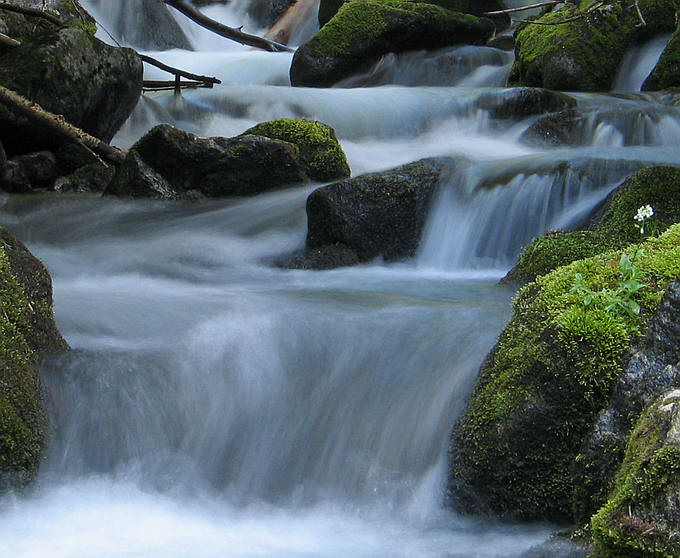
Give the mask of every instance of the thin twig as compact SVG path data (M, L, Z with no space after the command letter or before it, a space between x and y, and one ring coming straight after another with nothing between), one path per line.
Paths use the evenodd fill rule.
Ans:
M547 6L551 6L559 4L564 3L564 0L552 0L543 2L526 6L490 12L486 12L482 15L488 16L501 15L519 12Z
M63 23L59 18L47 12L37 9L29 8L6 2L0 2L0 10L10 11L31 17L36 17L41 18L57 26L61 26Z
M2 33L0 33L0 45L10 47L15 47L20 45L21 43L18 41Z
M222 82L218 79L214 77L199 75L195 74L176 68L172 67L146 55L139 54L140 58L145 62L150 64L160 69L172 74L181 76L191 80L193 80L205 83L216 84L221 84Z

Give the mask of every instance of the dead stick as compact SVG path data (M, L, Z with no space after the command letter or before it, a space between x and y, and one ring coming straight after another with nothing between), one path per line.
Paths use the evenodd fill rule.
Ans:
M167 65L155 59L145 55L140 55L140 57L143 61L172 74L184 77L192 80L215 84L221 84L220 80L214 77L204 76L195 74L176 68Z
M250 46L271 52L289 52L293 50L285 46L261 37L245 33L240 30L222 24L206 16L198 10L187 4L181 0L163 0L165 4L174 8L199 25L219 35L232 40L241 44Z
M45 110L39 105L28 100L10 89L0 86L0 102L6 105L8 109L17 114L25 117L56 137L67 142L74 142L82 145L104 159L116 165L121 164L125 156L124 152L90 135L69 123L60 115L56 115Z
M0 45L4 46L13 47L19 46L21 43L18 41L2 33L0 33Z
M36 17L41 18L57 26L61 26L63 23L59 18L47 12L37 9L29 8L6 2L0 2L0 10L10 11L31 17Z

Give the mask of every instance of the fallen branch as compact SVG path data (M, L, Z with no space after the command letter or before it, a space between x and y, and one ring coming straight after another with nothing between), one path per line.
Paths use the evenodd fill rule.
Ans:
M143 82L143 91L161 91L183 89L212 88L214 84L200 81L176 81L147 80Z
M0 33L0 46L14 47L18 46L22 43L2 33Z
M59 139L68 142L78 143L99 157L115 165L121 164L125 156L124 152L90 135L69 123L60 115L56 115L45 110L39 105L30 101L10 89L0 86L0 102L15 114L22 116L39 126L45 131Z
M271 52L289 52L293 50L288 47L261 37L245 33L240 30L222 24L206 16L195 8L187 4L182 0L163 0L165 4L177 10L199 25L219 35L244 45L250 46Z
M265 35L265 38L283 44L288 44L294 32L306 21L307 21L313 12L318 10L318 6L316 0L296 0L274 24Z
M29 8L6 2L0 2L0 10L10 11L31 17L36 17L41 18L57 26L61 26L63 23L59 18L45 11L39 10L40 9Z
M221 84L222 82L218 79L214 77L198 75L176 68L172 67L146 55L139 55L142 60L143 61L169 73L192 80L202 82L208 84Z

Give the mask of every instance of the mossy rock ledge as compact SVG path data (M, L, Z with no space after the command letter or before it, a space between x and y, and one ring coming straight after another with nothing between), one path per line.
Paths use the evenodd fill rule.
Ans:
M300 47L294 55L290 72L292 86L329 87L350 76L367 70L385 54L424 49L428 50L461 44L483 45L494 33L494 24L490 20L456 12L435 5L401 0L354 0L341 7L337 14L311 39Z
M163 123L153 128L130 148L124 161L117 169L113 180L104 193L121 197L173 200L209 198L231 196L248 196L307 182L308 178L300 159L298 147L294 144L258 135L244 135L233 138L203 138Z
M0 228L0 332L0 490L22 486L32 480L38 468L46 440L47 422L44 405L44 400L38 370L39 361L43 355L65 351L69 348L57 329L53 318L51 280L44 266L17 240L5 228Z
M545 274L563 265L610 250L619 249L645 238L653 231L649 226L643 235L635 226L634 217L639 207L650 203L655 211L654 220L659 232L666 230L671 224L680 222L680 167L659 166L641 170L627 178L619 188L608 198L600 211L592 216L589 229L573 231L553 231L534 240L524 248L516 266L504 277L504 282L521 284L534 280L537 276Z
M324 182L348 177L351 173L347 158L338 141L334 131L331 127L320 122L301 119L280 119L272 121L265 122L247 130L243 135L254 135L287 142L296 145L299 150L300 159L308 176L313 180Z
M592 533L601 558L674 558L680 555L680 390L676 389L665 394L649 406L640 418L628 441L624 461L617 475L615 484L608 502L592 519Z
M485 362L465 413L457 423L452 434L449 491L452 501L459 509L471 512L491 512L508 518L527 519L573 520L574 479L571 472L582 444L589 436L600 412L608 406L613 391L623 372L630 350L656 311L666 289L680 274L680 225L673 225L662 236L647 239L644 243L627 247L624 252L633 258L647 286L635 297L641 308L640 315L610 312L605 297L598 297L586 308L584 292L572 290L579 272L590 289L597 291L615 286L619 278L616 264L624 251L614 251L577 261L540 277L520 290L513 303L514 316Z
M564 91L608 91L612 85L626 52L638 42L662 33L669 33L675 31L675 14L680 6L680 0L640 0L640 7L646 21L647 26L639 26L639 19L635 11L620 3L609 4L584 18L572 19L579 14L575 6L568 6L542 16L537 21L546 25L529 24L520 27L516 33L516 59L509 81L511 86L532 86Z

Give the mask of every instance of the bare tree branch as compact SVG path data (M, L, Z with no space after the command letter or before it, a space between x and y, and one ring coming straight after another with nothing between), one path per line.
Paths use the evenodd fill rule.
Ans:
M37 9L24 7L8 2L0 2L0 10L10 11L31 17L41 18L55 25L59 26L64 23L57 17L47 12Z
M221 84L222 82L218 79L214 77L200 75L191 73L165 64L149 56L139 54L140 58L145 62L167 72L192 80L209 84Z
M177 10L199 25L219 35L244 45L250 46L271 52L289 52L293 50L288 47L261 37L245 33L240 30L222 24L206 16L195 8L187 4L182 0L163 0L165 4Z
M18 41L2 33L0 33L0 45L2 46L15 47L20 45L21 43Z
M56 115L45 110L39 105L28 100L10 89L0 86L0 102L15 114L22 116L39 126L42 131L65 142L80 144L98 156L116 165L120 164L126 156L124 152L90 135L69 123L60 115Z
M490 12L486 12L482 15L488 16L501 15L513 13L530 10L532 9L555 5L559 4L564 3L564 0L552 0L548 1L530 5L514 8Z

